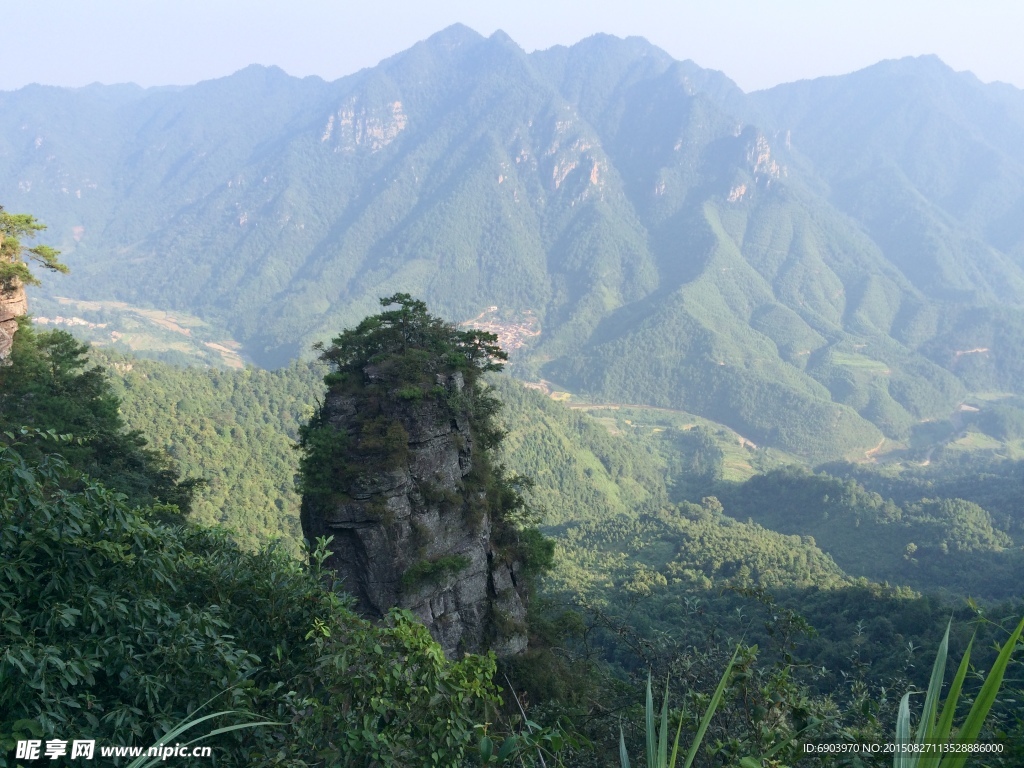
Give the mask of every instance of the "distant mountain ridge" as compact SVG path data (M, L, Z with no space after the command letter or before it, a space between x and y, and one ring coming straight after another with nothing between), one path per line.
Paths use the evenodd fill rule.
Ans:
M92 86L73 90L33 86L0 95L0 203L46 220L74 272L48 290L78 298L113 299L191 313L229 330L258 364L276 366L376 309L376 298L400 290L425 298L440 315L469 320L493 305L509 322L535 315L540 334L516 355L515 369L597 398L686 409L727 424L751 439L819 460L864 453L886 437L905 441L922 420L947 417L972 387L1020 391L1024 362L1024 92L954 72L933 57L883 62L860 72L745 94L723 74L678 61L640 38L591 37L575 45L527 54L502 32L488 38L456 25L369 69L331 83L254 66L228 77L178 89Z

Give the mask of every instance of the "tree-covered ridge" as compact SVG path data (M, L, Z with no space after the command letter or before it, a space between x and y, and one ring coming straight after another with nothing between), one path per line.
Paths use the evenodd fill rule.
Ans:
M189 512L195 488L195 481L182 480L174 463L158 446L155 450L139 430L130 430L119 409L120 404L105 370L91 363L87 347L63 331L36 333L27 321L23 321L15 339L8 365L0 367L0 432L19 433L24 429L73 436L74 442L59 446L47 440L33 440L21 450L32 460L59 450L75 470L117 488L134 504L175 504L183 514Z
M664 459L650 444L613 435L587 415L569 409L507 377L494 376L486 380L504 406L501 417L507 433L501 452L502 459L515 473L533 478L530 501L542 511L546 525L557 526L567 523L657 512L668 500Z
M725 584L737 586L759 585L769 588L834 588L852 583L842 570L807 537L781 535L769 529L724 516L721 504L713 496L700 505L685 503L650 516L597 521L568 526L564 533L557 582L558 586L590 599L609 600L614 590L591 592L593 588L611 587L645 596L658 589L672 586L677 591L708 589Z
M724 423L758 444L775 445L814 461L858 457L881 442L907 443L920 421L949 417L969 388L1019 389L1024 278L1018 260L1024 235L1013 205L1021 196L1022 97L1018 91L980 84L928 59L884 63L863 73L745 95L724 76L678 61L643 41L598 36L571 47L526 54L503 34L485 38L455 26L368 70L332 83L256 67L187 89L29 89L1 96L0 196L9 201L32 195L33 207L52 224L75 272L61 289L83 299L113 299L194 314L243 342L249 359L276 365L374 310L375 297L398 290L424 297L448 318L467 319L494 305L511 320L531 311L541 332L515 359L516 371L605 401L636 402L690 411ZM120 279L125 261L139 266L130 281Z
M627 412L628 420L602 423L580 410L572 410L501 375L487 379L492 393L505 404L499 422L508 433L500 456L510 472L535 479L528 499L561 540L579 525L598 526L659 514L679 502L714 495L721 500L724 518L745 523L749 519L773 532L813 538L818 549L829 552L847 576L980 596L1014 596L1022 530L1016 506L1020 483L1017 461L958 469L952 463L896 474L831 464L825 476L801 470L772 470L778 463L749 448L740 450L751 463L744 482L723 479L721 438L705 427L684 429L668 418L642 426L637 413ZM185 369L145 360L118 358L106 362L124 417L176 461L184 475L205 480L193 502L195 520L226 525L247 548L281 537L297 548L299 499L292 485L299 459L294 447L300 425L323 397L322 372L304 364L273 372ZM796 571L784 569L778 584L796 583ZM747 535L742 527L722 535Z
M949 486L950 497L935 497L921 490L906 494L900 504L867 490L857 482L790 468L757 476L741 485L720 491L723 503L734 517L753 520L779 532L812 537L847 573L927 591L942 589L957 594L998 599L1019 597L1024 568L1024 551L1018 525L1001 515L994 516L975 502L952 496L956 489Z
M298 453L295 449L300 424L310 415L323 394L321 367L303 363L275 371L184 368L157 362L93 352L108 366L114 392L121 398L121 414L177 463L184 475L204 481L193 499L193 519L205 525L225 525L240 544L250 549L280 538L289 550L297 554L301 540L299 525L299 498L294 481L298 468Z

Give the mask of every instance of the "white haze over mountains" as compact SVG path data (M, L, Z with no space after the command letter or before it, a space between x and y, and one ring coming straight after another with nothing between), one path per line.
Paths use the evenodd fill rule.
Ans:
M200 318L261 366L280 366L376 309L378 297L401 291L422 297L442 316L467 320L496 305L509 325L535 318L542 332L515 359L520 375L603 400L681 409L726 424L751 440L822 460L872 450L885 438L906 441L923 420L949 417L968 391L1021 391L1024 359L1024 92L956 73L932 55L882 63L854 73L745 94L724 75L672 57L639 38L592 37L577 45L528 54L505 34L482 35L455 25L373 68L330 83L255 65L226 78L174 90L102 85L82 89L28 88L0 94L0 198L9 209L38 215L72 272L48 283L49 297L112 302ZM80 313L97 325L110 319Z
M486 36L501 28L528 51L570 44L596 33L644 37L679 60L690 59L704 67L723 71L747 92L801 79L848 73L882 60L935 53L955 70L970 70L985 82L999 80L1024 88L1024 59L1019 54L1018 31L1024 28L1024 4L1008 1L886 0L776 0L770 3L735 0L691 2L660 0L599 4L579 0L498 2L385 0L369 5L328 0L252 1L154 0L150 2L39 0L32 3L3 3L5 29L17 31L7 36L0 57L0 90L16 89L30 83L71 86L133 82L144 86L193 83L227 75L254 63L279 66L293 76L320 76L329 81L371 66L454 23L463 23Z

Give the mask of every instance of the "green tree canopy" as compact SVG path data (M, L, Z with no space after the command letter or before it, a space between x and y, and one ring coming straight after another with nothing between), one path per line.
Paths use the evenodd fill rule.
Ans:
M398 355L406 355L413 350L420 352L416 358L458 368L475 376L481 372L501 370L508 355L496 343L497 337L493 334L477 330L462 331L452 324L429 314L425 303L405 293L397 293L379 300L383 307L399 307L365 319L354 329L347 329L331 341L333 345L323 351L322 358L342 372L358 370Z
M472 747L473 724L483 721L499 702L493 656L470 656L449 664L424 627L405 612L393 612L380 627L357 618L342 595L321 588L322 575L274 548L257 553L242 552L221 531L163 524L159 508L128 507L123 496L91 481L76 490L76 475L62 457L52 454L32 463L22 456L27 444L0 445L0 649L0 768L15 764L7 759L17 740L87 734L102 744L149 746L161 740L172 725L190 717L203 702L220 693L213 707L245 720L274 721L259 730L226 735L215 741L217 766L359 766L462 765Z
M7 291L15 289L19 282L28 285L38 285L39 281L29 268L26 260L35 262L46 269L66 273L69 268L58 260L59 252L46 245L40 245L29 247L23 244L21 240L33 238L47 227L28 214L13 214L6 212L0 205L0 290Z
M35 332L30 324L23 320L11 353L12 365L0 367L0 432L18 432L22 427L72 435L76 442L60 446L59 450L75 470L86 474L127 495L130 503L147 504L155 502L175 505L185 514L189 509L196 481L180 481L177 471L163 452L152 450L139 432L127 429L119 410L120 403L113 391L103 368L89 365L88 347L64 331ZM30 460L35 460L58 449L46 441L34 441L22 449Z

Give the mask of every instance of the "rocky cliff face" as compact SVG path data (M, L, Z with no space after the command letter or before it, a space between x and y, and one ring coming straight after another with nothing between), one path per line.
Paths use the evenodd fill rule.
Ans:
M369 366L362 371L363 384L374 388L375 396L368 398L363 390L331 389L318 416L321 433L342 450L329 482L334 483L333 493L304 493L301 522L306 539L333 535L327 565L337 572L365 615L380 618L393 606L403 607L420 617L450 659L463 653L493 650L500 656L525 651L525 591L519 565L495 544L495 525L480 478L482 457L475 455L466 384L461 372L438 373L428 395L397 386L382 393L380 373Z
M9 364L8 360L14 337L17 330L17 319L27 313L27 300L24 288L19 281L15 281L13 286L8 290L4 290L0 285L0 365Z

